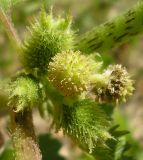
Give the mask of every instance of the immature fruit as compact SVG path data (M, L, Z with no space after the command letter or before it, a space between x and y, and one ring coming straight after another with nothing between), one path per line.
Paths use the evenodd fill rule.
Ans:
M129 74L128 74L127 70L120 65L116 65L108 68L112 71L111 73L109 86L108 84L108 90L111 95L112 95L113 99L117 101L117 102L120 101L126 101L126 98L131 95L132 95L134 89L133 86L133 82L130 78Z
M96 62L95 59L94 55L87 56L83 55L78 51L72 52L74 51L65 51L67 52L62 52L57 54L56 56L52 58L52 60L49 64L48 71L48 75L49 79L54 86L65 96L74 96L78 95L82 92L87 90L91 82L91 78L96 71L100 69L101 65L101 62Z
M58 128L62 128L64 133L71 137L73 140L75 142L84 149L89 151L91 153L95 147L96 150L96 145L100 146L105 147L105 141L113 137L108 133L109 126L110 128L110 123L109 119L102 109L96 104L95 103L88 100L84 100L82 101L74 103L72 106L63 106L63 111L60 122L58 121L57 123L61 123L57 125Z
M107 82L104 86L100 86L99 88L94 87L93 90L93 91L96 95L99 100L102 101L114 102L118 103L119 102L123 102L127 100L125 99L131 95L132 95L134 89L133 86L133 82L130 78L130 76L125 68L120 65L112 65L107 68L107 69L103 74L103 75L105 74L106 79L108 76L108 80Z
M21 57L23 64L26 69L31 72L37 71L41 74L46 72L48 64L52 57L59 52L60 52L73 48L73 36L74 34L72 30L71 32L71 20L70 18L62 19L64 18L53 19L52 14L51 14L47 16L45 12L42 12L40 21L39 21L35 24L34 24L30 30L31 31L31 35L30 37L24 44Z
M13 108L15 112L23 111L25 107L32 107L34 103L38 103L41 98L41 89L40 89L38 81L32 76L30 75L26 75L18 77L15 81L11 83L10 88L9 102L9 106Z

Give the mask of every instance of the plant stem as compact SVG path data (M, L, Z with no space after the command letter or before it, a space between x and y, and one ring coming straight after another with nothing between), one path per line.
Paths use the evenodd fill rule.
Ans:
M25 111L18 113L12 112L11 116L12 120L12 138L15 154L15 160L41 160L42 158L37 142L34 130L32 118L32 111L30 110L25 110Z
M20 38L19 38L15 29L10 19L3 10L4 9L0 8L0 20L3 25L6 32L9 38L14 44L16 47L20 46L21 42Z
M114 19L103 24L98 27L93 28L92 30L84 34L80 37L79 38L76 43L76 47L83 52L88 54L89 53L95 52L95 51L103 53L112 48L120 45L124 43L139 34L143 32L143 3L141 2L135 6L131 9L126 12L122 15L117 17Z

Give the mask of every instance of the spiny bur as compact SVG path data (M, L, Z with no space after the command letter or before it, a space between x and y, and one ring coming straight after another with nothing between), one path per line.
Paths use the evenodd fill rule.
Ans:
M32 25L32 28L30 29L31 35L28 40L26 40L22 48L22 52L21 59L24 66L28 71L33 73L34 72L44 73L47 71L47 67L49 62L54 55L60 52L74 48L73 47L73 41L74 33L71 29L71 19L72 18L68 17L64 19L60 17L56 19L53 18L52 13L49 14L51 15L46 15L45 11L42 11L40 19L36 24Z
M102 64L101 62L96 62L95 59L95 55L86 56L81 54L80 51L74 51L76 52L70 51L64 51L60 53L59 53L53 57L51 62L49 63L48 70L48 76L51 83L65 96L74 96L78 95L82 92L87 90L91 81L91 79L92 75L100 69Z
M115 103L121 102L125 102L127 97L131 96L133 92L134 88L133 85L133 81L131 79L129 74L125 68L120 65L110 65L105 71L103 74L103 78L104 76L106 80L106 83L98 88L96 86L93 88L93 92L94 92L98 100L104 102L117 102Z
M68 106L64 105L63 107L63 111L62 115L61 120L58 125L59 129L62 128L64 133L65 134L71 137L75 143L76 143L81 147L87 151L91 153L92 153L93 149L96 148L96 144L98 146L106 147L105 142L107 140L113 137L108 133L108 130L110 126L110 121L109 119L103 110L102 111L100 107L93 102L89 100L81 100L83 101L76 102L72 105L74 106Z
M24 76L20 76L13 82L11 82L10 89L9 101L8 105L16 112L19 112L24 110L25 108L30 106L31 107L34 105L32 104L38 103L41 98L41 89L40 89L38 81L32 76L30 75L22 75Z

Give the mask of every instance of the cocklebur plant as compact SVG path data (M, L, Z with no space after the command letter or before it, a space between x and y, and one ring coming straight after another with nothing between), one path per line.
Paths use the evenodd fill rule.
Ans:
M95 87L98 91L104 87L106 91L99 96L105 99L101 99L100 103L114 103L118 100L123 101L125 97L129 96L133 91L133 86L132 81L129 76L125 69L119 65L111 66L102 73L101 69L102 63L94 60L93 55L89 57L81 54L80 52L72 52L66 51L68 52L59 53L54 57L52 63L49 63L49 75L50 81L63 95L67 97L68 100L63 101L64 105L63 104L61 116L55 123L55 126L63 129L64 133L68 135L79 145L84 149L88 150L91 154L95 148L96 151L96 146L101 146L102 149L109 148L106 145L106 140L114 138L109 134L108 130L111 126L111 120L106 114L102 108L100 108L98 102L99 94L94 91ZM79 92L75 92L75 87L81 86L81 81L82 83L84 77L89 79L88 80L86 85L86 89ZM93 61L88 60L88 62L86 62L87 58L92 58ZM79 57L75 59L75 54L78 54ZM90 95L93 91L95 96ZM87 67L82 68L85 64ZM82 59L83 57L86 58L85 60ZM84 65L80 65L84 62ZM106 99L103 97L109 97ZM99 76L100 78L95 77ZM109 90L115 90L113 91Z
M133 82L131 79L130 75L125 68L120 65L111 65L107 68L103 68L103 62L99 61L94 52L100 51L100 52L122 43L132 37L142 32L143 22L143 3L141 3L124 14L116 18L112 21L98 27L92 31L80 37L79 38L71 28L71 18L53 18L52 12L48 15L42 10L39 20L29 28L31 35L26 39L24 43L19 46L20 50L20 59L24 69L22 73L16 76L15 80L12 81L9 86L9 106L11 113L12 125L12 138L16 160L40 160L42 159L34 131L32 120L32 107L38 106L34 104L40 101L40 105L46 102L50 102L52 109L50 113L53 119L52 127L57 131L62 130L64 134L69 136L75 143L85 151L89 153L99 160L110 160L117 160L116 155L118 151L114 148L118 146L118 142L120 142L117 136L111 132L112 122L111 114L109 114L111 106L125 101L133 92ZM113 156L111 156L111 151Z

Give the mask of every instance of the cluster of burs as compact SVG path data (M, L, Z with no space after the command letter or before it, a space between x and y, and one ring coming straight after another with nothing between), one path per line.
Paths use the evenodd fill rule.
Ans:
M111 65L104 69L99 53L92 53L90 54L82 53L75 44L76 38L76 34L71 28L71 18L69 17L64 19L60 17L54 20L52 13L48 16L43 10L39 19L30 29L31 35L25 41L21 48L20 58L24 69L16 77L11 83L10 91L9 104L13 108L15 112L23 112L23 110L28 109L33 106L39 105L40 110L44 110L47 109L49 113L48 116L53 115L53 126L57 131L62 129L64 134L68 135L70 137L83 149L91 153L92 153L97 146L107 148L106 141L114 138L108 131L111 126L111 120L100 104L111 104L115 105L126 100L126 98L132 94L133 90L133 83L126 69L120 65Z

